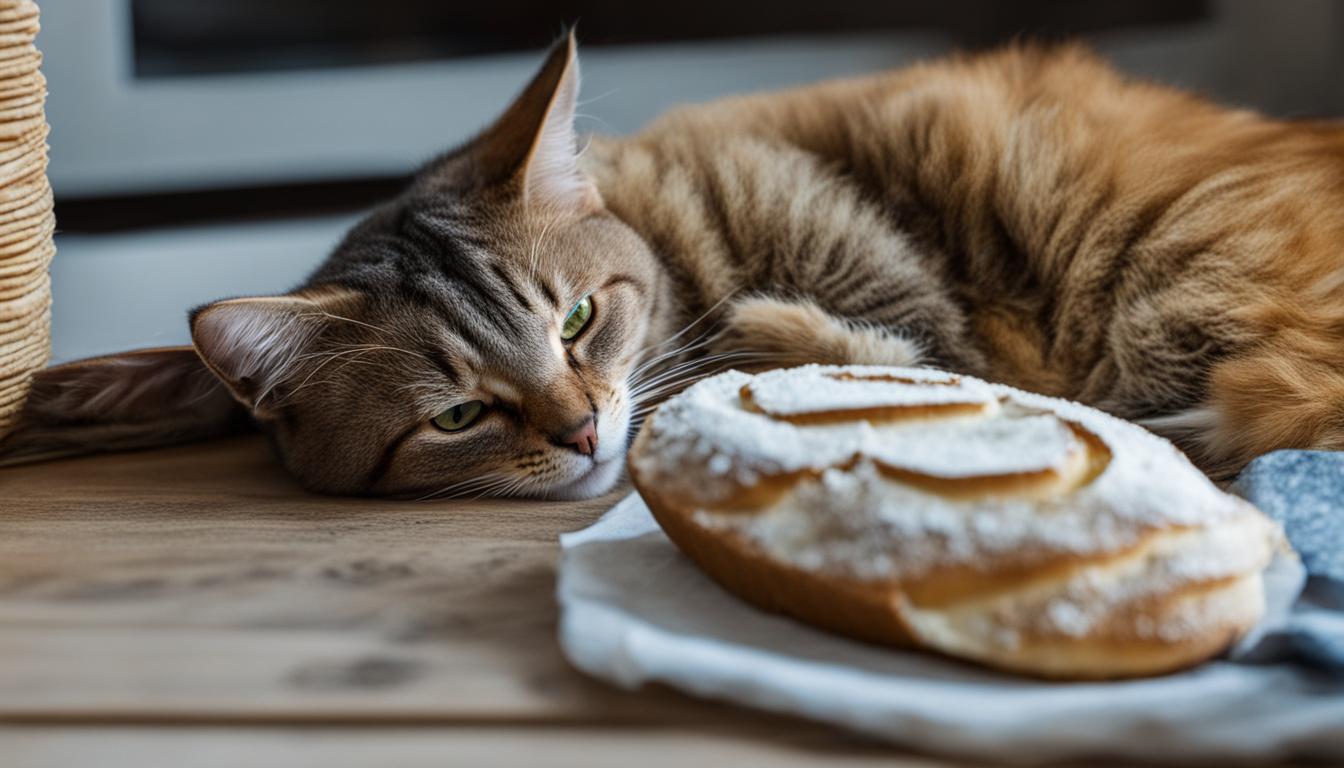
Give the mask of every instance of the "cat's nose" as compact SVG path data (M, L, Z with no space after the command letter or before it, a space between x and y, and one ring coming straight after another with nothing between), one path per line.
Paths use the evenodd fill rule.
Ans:
M592 455L597 448L597 434L595 426L595 420L593 416L589 416L580 427L564 433L557 442L571 447L584 455Z

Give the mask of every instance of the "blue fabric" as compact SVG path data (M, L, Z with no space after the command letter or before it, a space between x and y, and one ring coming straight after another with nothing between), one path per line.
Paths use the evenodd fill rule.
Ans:
M1306 587L1284 631L1270 643L1284 653L1344 673L1344 452L1306 451L1278 451L1258 458L1247 467L1231 488L1281 524L1289 540L1301 557L1309 577Z

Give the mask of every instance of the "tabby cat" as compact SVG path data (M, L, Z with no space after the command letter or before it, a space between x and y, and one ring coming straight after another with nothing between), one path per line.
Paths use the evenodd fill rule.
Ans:
M0 448L11 459L152 444L210 435L252 420L270 435L282 460L309 488L328 492L418 497L500 494L574 498L600 493L618 481L631 431L653 403L702 374L728 366L760 368L810 362L933 365L1095 405L1172 437L1209 473L1225 478L1256 455L1279 447L1344 449L1344 127L1280 122L1121 76L1078 47L1019 47L867 77L674 110L633 137L577 141L573 126L580 74L573 37L562 42L503 116L467 144L430 162L401 195L369 214L301 288L280 296L223 300L191 313L192 348L152 350L55 367L39 377L21 429Z

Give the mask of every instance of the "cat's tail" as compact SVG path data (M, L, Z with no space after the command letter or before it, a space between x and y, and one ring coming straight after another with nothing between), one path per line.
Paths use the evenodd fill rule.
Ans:
M36 374L28 397L13 431L0 441L0 466L103 451L138 449L191 441L246 430L252 424L246 411L206 367L191 346L142 350L88 359L48 368Z
M1144 425L1174 440L1205 471L1217 479L1230 479L1255 457L1279 449L1344 450L1344 363L1338 350L1314 349L1285 339L1222 362L1212 370L1208 397L1203 406L1176 414L1143 421Z

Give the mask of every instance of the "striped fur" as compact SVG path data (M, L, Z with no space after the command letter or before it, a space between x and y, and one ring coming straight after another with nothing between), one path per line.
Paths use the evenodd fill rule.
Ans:
M936 365L1092 404L1172 436L1210 473L1225 478L1258 453L1278 448L1344 448L1344 128L1274 121L1120 76L1079 48L1011 48L984 56L949 59L893 73L675 110L629 139L597 139L579 154L571 125L580 81L572 38L559 46L506 114L474 140L429 164L411 187L358 225L309 281L285 300L245 299L207 306L193 316L196 350L233 396L271 434L288 467L318 491L424 496L489 493L572 497L600 492L615 482L630 430L646 408L697 377L727 365L758 368L815 361ZM428 420L449 405L474 398L488 403L479 423L459 433L436 431ZM558 339L560 319L587 293L593 296L594 320L572 344ZM561 436L595 415L598 448L591 457L574 450ZM34 422L7 446L42 432Z

